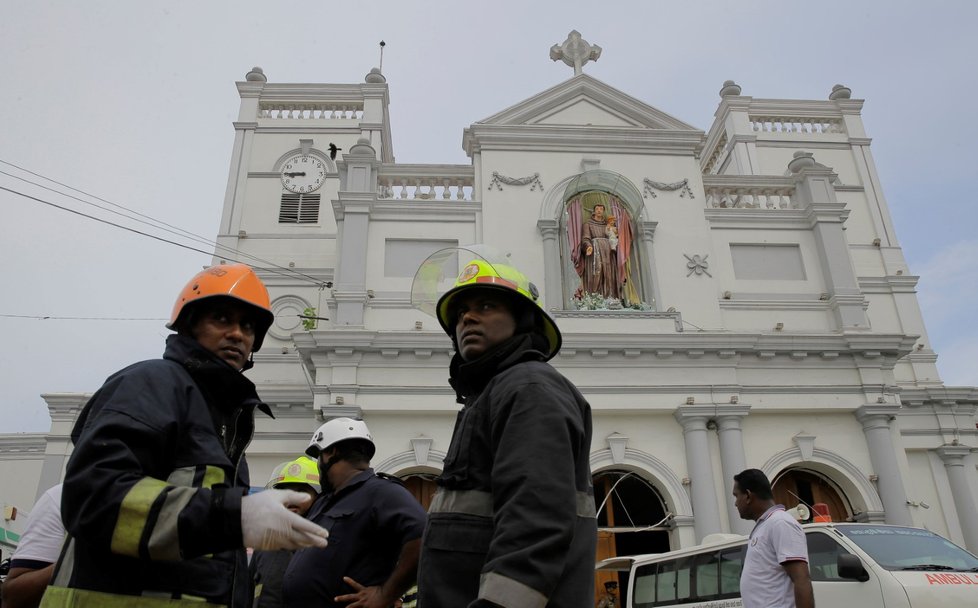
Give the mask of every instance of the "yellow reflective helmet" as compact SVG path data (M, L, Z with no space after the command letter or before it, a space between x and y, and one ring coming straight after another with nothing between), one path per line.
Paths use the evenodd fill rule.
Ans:
M265 489L271 489L286 484L305 484L311 486L318 494L321 490L318 463L307 456L302 456L294 460L281 463L275 467Z
M453 302L461 294L472 289L492 289L515 295L529 303L540 318L540 333L546 338L549 348L545 354L547 361L557 354L563 340L555 322L540 305L538 288L504 256L490 247L479 245L444 249L434 253L423 263L416 274L412 288L412 305L437 318L442 329L455 341L455 323L451 313ZM447 284L449 275L456 277L452 285ZM459 262L465 262L456 276L454 269L459 267Z

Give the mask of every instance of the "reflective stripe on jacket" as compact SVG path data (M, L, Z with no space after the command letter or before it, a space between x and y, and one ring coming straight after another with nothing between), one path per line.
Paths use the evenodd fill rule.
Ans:
M70 538L56 571L52 592L45 595L44 606L88 606L90 592L105 606L103 594L118 594L125 605L172 605L159 602L207 602L245 607L252 595L241 531L241 501L250 484L243 453L254 432L254 408L261 406L252 382L189 338L177 335L169 337L163 359L137 363L111 376L86 405L71 435L76 446L67 465L61 514Z
M589 608L593 607L596 524L589 458L592 431L590 407L574 386L547 363L528 359L518 347L502 362L484 388L473 393L459 414L425 532L419 574L419 606L426 608L456 608L488 602L509 608Z

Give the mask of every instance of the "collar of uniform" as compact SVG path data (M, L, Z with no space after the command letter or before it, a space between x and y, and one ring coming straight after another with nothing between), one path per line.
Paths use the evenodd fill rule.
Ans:
M375 475L373 468L367 468L354 476L341 488L329 495L326 501L327 506L333 504L340 498L351 492L356 488L360 486Z
M479 395L492 378L500 372L516 364L526 360L545 360L539 341L546 339L535 333L524 333L516 335L501 343L478 358L469 362L464 362L457 351L450 365L450 384L456 390L458 403L466 403L471 396Z
M758 520L757 523L760 523L768 518L772 514L777 511L781 510L781 511L785 510L784 505L779 504L775 504L767 510L765 512Z
M751 532L750 536L753 536L754 531L768 518L776 511L784 511L785 509L784 505L779 504L775 504L763 513L761 517L757 519L754 527Z
M270 407L261 401L252 382L240 372L212 353L204 348L193 338L174 333L167 338L164 358L171 360L183 366L199 386L206 392L224 396L217 405L227 403L235 406L248 405L255 407L270 417L274 418Z

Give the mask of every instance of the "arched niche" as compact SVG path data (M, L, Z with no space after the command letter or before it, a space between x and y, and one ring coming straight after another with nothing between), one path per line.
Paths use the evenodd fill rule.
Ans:
M654 310L656 294L651 244L656 224L647 217L643 198L637 187L625 176L606 170L590 170L564 179L548 190L542 205L538 228L543 238L546 279L546 306L552 310L618 310L623 309Z

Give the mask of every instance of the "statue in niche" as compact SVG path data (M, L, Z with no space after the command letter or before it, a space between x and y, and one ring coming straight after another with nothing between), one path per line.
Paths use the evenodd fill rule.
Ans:
M626 207L616 196L600 191L592 191L575 195L567 204L567 231L572 263L581 283L574 292L575 307L597 309L611 309L641 306L642 302L634 280L633 243L631 220Z
M608 237L605 204L596 204L592 209L590 219L582 225L581 237L583 252L583 271L581 275L585 293L597 293L608 299L614 298L620 300L621 292L618 276L617 251L611 247L611 242Z

